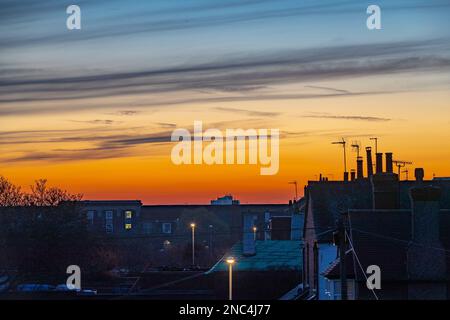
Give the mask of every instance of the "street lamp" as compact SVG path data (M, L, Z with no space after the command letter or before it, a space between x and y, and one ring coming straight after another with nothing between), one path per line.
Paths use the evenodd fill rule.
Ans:
M194 268L195 264L195 229L196 225L195 223L191 223L190 226L192 230L192 265Z
M235 264L235 259L232 257L228 257L226 260L226 261L229 266L229 300L232 300L232 269L234 262Z
M253 226L252 231L253 229L254 239L256 242L256 237L257 233L256 235L257 229L257 227L255 226Z

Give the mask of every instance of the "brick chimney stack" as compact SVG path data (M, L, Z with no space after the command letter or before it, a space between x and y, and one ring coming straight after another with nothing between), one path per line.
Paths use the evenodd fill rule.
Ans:
M393 173L393 153L391 152L387 152L385 153L386 161L386 172L389 173Z
M381 153L376 153L376 174L380 174L383 173L383 164L382 162L383 158L383 154Z
M373 175L373 165L372 158L371 147L366 147L367 161L367 173L369 180Z
M446 257L445 252L440 240L439 224L440 214L439 202L441 195L441 188L433 186L420 186L411 189L410 193L412 204L412 238L407 251L407 264L408 276L411 283L408 288L408 294L410 299L446 299L446 285L444 281L446 278Z
M364 178L363 169L363 159L360 155L357 159L357 179L362 179Z
M421 183L422 181L423 183L424 175L424 169L422 168L415 168L415 177L416 181Z
M352 169L350 173L350 179L351 181L355 181L356 177L356 173L354 169Z

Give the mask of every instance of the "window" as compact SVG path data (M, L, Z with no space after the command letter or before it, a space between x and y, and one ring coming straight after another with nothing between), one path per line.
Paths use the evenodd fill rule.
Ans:
M152 223L150 222L144 222L143 225L143 232L146 234L150 234L152 231Z
M130 210L126 210L125 213L125 219L132 219L132 211Z
M88 223L89 225L93 225L94 224L94 220L95 212L96 211L91 210L87 211L87 217Z
M132 224L130 223L126 223L125 226L125 230L131 230L132 228Z
M112 233L113 231L113 211L109 210L107 211L105 211L105 231L108 233Z
M172 224L170 223L163 223L162 226L162 233L168 234L172 233Z

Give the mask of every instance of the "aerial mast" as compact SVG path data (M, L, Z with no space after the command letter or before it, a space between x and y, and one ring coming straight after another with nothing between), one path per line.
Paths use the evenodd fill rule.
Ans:
M295 199L293 200L297 201L298 197L297 185L297 181L292 181L290 182L289 183L289 184L293 184L295 187Z
M348 180L348 174L346 164L346 142L344 138L342 138L342 141L332 142L332 144L339 144L343 146L344 166L344 180Z

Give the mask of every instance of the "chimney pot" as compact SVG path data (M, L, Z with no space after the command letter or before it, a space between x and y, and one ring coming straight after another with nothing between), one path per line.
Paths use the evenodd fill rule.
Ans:
M372 160L371 147L366 147L367 161L367 173L369 178L373 176L373 164Z
M423 181L424 177L424 169L422 168L415 168L415 175L416 181L421 182Z
M372 184L373 196L373 209L399 209L399 184L397 179L397 175L391 174L384 174L380 173L373 176L371 180Z
M351 181L354 181L356 178L356 174L355 170L352 169L350 173L351 179Z
M383 171L383 166L382 162L383 158L383 154L381 153L376 153L376 174L381 174Z
M357 179L362 179L364 178L363 169L363 159L362 157L358 157L357 160Z
M349 179L349 173L348 172L344 172L344 181L346 181L346 183Z
M392 152L387 152L386 154L385 152L386 160L386 172L389 173L393 173L393 156Z

